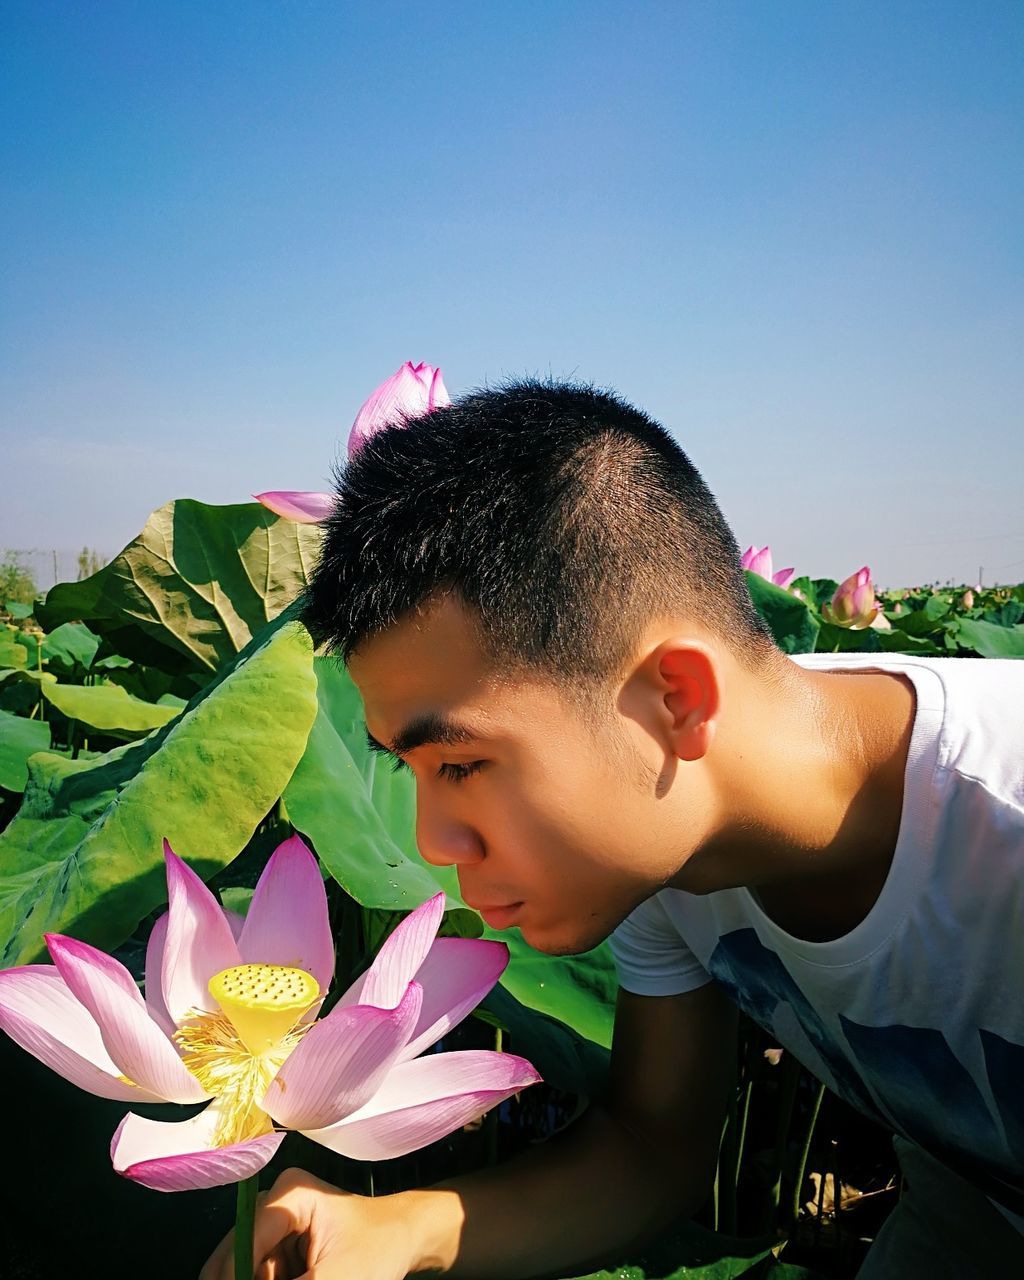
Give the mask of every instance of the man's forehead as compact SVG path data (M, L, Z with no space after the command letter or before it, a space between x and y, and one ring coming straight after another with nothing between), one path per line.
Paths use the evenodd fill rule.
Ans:
M348 670L367 704L388 704L395 700L420 704L421 714L433 709L441 713L468 699L476 689L482 690L493 682L493 669L486 660L474 627L466 611L456 604L441 602L407 617L364 641L348 661Z

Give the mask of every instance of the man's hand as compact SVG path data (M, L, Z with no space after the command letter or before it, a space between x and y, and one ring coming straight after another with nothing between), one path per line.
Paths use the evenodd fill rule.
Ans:
M405 1232L386 1208L386 1199L374 1200L342 1191L298 1169L288 1169L277 1178L271 1190L258 1198L254 1238L255 1280L383 1280L404 1280L410 1268ZM200 1280L235 1280L233 1257L234 1233L228 1233L201 1271Z

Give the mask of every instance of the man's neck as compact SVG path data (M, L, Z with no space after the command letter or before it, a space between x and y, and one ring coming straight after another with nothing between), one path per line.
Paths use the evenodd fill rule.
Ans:
M829 672L809 671L790 663L784 681L766 694L762 683L760 700L722 726L721 760L740 762L719 779L724 819L716 834L691 860L671 883L698 893L742 884L754 891L767 914L790 933L818 942L844 935L864 919L879 896L892 862L902 815L904 773L913 725L915 700L912 683L903 676L869 671ZM736 707L751 690L736 689Z

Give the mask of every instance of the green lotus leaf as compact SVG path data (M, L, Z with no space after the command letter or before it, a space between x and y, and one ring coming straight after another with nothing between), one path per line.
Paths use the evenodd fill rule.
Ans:
M1024 625L1007 626L981 620L961 619L955 630L955 639L962 648L972 650L984 657L1007 658L1024 658Z
M28 656L26 648L19 644L12 638L0 638L0 668L26 668Z
M0 839L0 968L40 958L44 931L63 931L107 949L122 943L144 916L165 899L163 837L207 879L237 856L281 794L303 752L317 706L310 639L304 629L283 614L169 724L145 739L88 761L44 753L32 757L23 805Z
M82 582L57 584L35 612L42 626L49 630L78 619L107 640L113 651L174 673L193 670L213 672L236 656L256 633L294 601L304 587L319 547L320 529L279 519L258 503L215 506L180 498L153 512L141 534L111 562Z
M27 760L35 753L48 750L50 743L50 726L41 720L32 720L0 710L0 788L15 792L24 792L27 779Z
M814 652L820 626L819 620L804 601L757 574L747 571L745 575L752 600L758 612L767 623L779 647L788 654Z
M66 622L45 636L42 645L42 657L55 670L73 671L77 668L90 669L101 640L87 626L79 622Z
M168 723L178 715L182 704L160 705L137 699L116 684L84 686L46 683L42 685L42 692L45 699L68 718L115 737L136 738Z

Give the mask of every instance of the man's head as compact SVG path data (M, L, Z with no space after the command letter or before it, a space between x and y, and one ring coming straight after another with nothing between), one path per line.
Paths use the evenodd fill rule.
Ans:
M711 829L713 800L708 786L693 775L680 793L676 765L704 757L715 721L720 660L753 672L779 656L747 593L735 541L698 472L663 429L616 397L580 387L519 382L467 396L452 406L374 436L339 475L337 511L326 523L323 555L308 589L305 618L317 641L345 659L363 695L371 736L412 765L418 786L418 840L427 860L456 862L467 901L483 907L525 903L515 920L533 944L552 951L592 945L681 866ZM465 742L446 720L473 732Z

